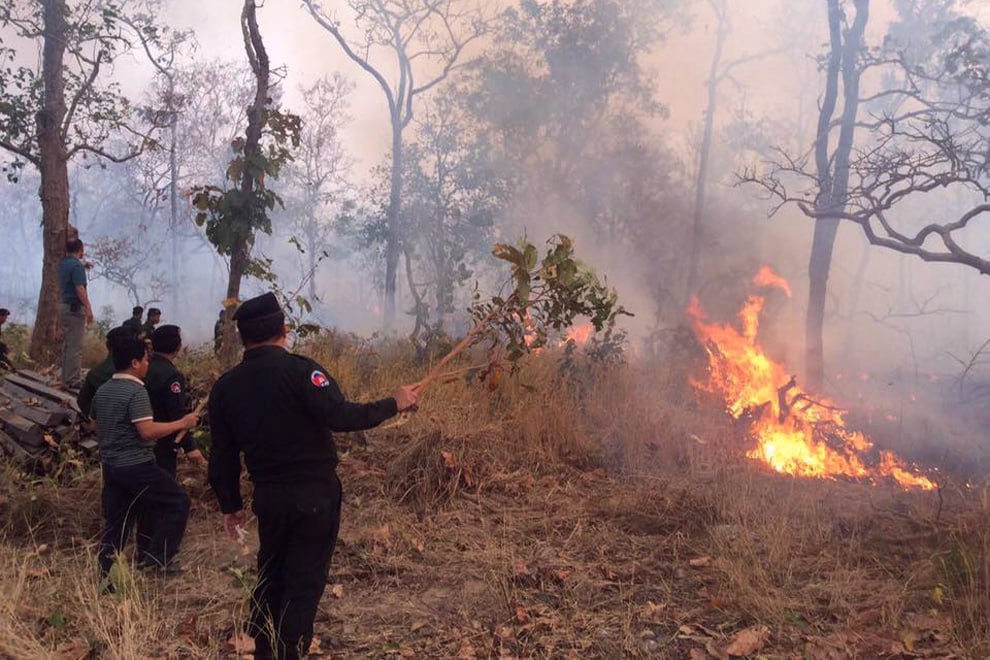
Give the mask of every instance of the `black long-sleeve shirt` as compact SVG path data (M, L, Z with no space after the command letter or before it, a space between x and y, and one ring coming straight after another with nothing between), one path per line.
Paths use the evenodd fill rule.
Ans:
M331 431L347 432L373 428L398 413L396 401L392 398L364 404L347 401L336 383L319 364L306 357L290 353L279 346L266 345L246 351L242 362L221 377L210 392L209 415L212 442L208 471L210 483L224 513L236 512L243 507L240 491L241 451L251 480L257 484L289 484L328 478L336 466L337 458Z
M144 380L154 412L154 422L172 422L180 419L189 412L189 399L186 378L169 359L159 354L152 354L149 361L149 368ZM186 452L194 450L196 446L191 434L186 434L181 443L181 448ZM177 432L157 441L158 446L174 446Z

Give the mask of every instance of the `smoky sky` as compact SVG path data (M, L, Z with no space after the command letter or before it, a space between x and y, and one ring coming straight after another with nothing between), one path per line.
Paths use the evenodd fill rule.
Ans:
M796 151L809 147L822 84L816 61L825 46L824 1L764 0L728 0L730 25L722 64L739 62L719 87L714 160L709 195L720 200L708 210L715 234L708 247L718 255L717 272L743 269L766 260L794 284L794 299L773 306L779 323L784 325L782 350L790 359L799 355L811 221L790 208L771 219L749 189L736 185L736 175L746 159L734 153L730 126L739 121L773 126L773 139ZM987 280L957 266L933 266L877 250L864 251L863 240L852 228L843 228L836 251L830 312L840 320L830 330L829 344L853 362L867 357L895 367L910 363L916 354L949 370L952 361L945 353L966 354L990 334L989 314L980 303L990 292ZM348 178L357 186L370 180L372 168L385 162L388 150L389 123L382 91L340 49L297 2L270 0L259 11L260 26L273 66L284 67L283 100L289 110L298 100L297 88L326 73L340 72L356 86L349 98L351 121L343 128L342 141L353 164ZM646 128L679 156L687 198L696 165L716 24L707 1L681 2L684 9L652 51L639 54L659 100L668 110L665 118L652 120ZM164 19L176 28L193 30L200 45L192 57L201 61L244 61L237 1L169 0ZM586 248L637 313L637 322L651 328L664 322L653 318L649 299L650 255L632 255L625 245L599 245ZM321 268L320 279L329 290L347 289L348 300L367 298L372 286L351 267L329 263ZM534 236L562 230L595 242L587 227L569 225L569 216L551 209L524 227ZM179 319L192 327L199 339L207 339L220 295L211 289L195 302L210 312L183 310ZM116 71L129 94L139 95L147 81L147 71L136 73L138 62L134 57L130 65L121 64ZM892 14L888 4L874 0L868 39L876 44ZM893 321L891 315L916 313L935 294L949 312ZM848 287L864 267L866 285L858 299L861 311L847 311ZM374 327L367 318L338 314L333 320L364 331ZM113 287L100 285L99 294L121 311L128 305ZM203 257L205 276L218 283L224 275L221 265ZM735 248L741 231L757 246L754 254L740 254ZM337 2L337 15L347 33L350 20L344 3ZM974 12L990 13L981 3L971 3ZM670 209L656 209L657 216L674 212ZM910 324L911 342L902 324ZM853 326L857 339L849 341ZM37 227L27 221L27 232Z

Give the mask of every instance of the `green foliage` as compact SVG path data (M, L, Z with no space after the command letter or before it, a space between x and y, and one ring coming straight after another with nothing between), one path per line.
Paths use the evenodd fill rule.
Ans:
M67 621L65 616L59 607L57 608L46 618L48 625L57 630L60 630L66 627Z
M100 152L101 146L133 118L132 107L117 83L102 80L102 73L112 71L111 62L131 48L131 30L118 4L109 2L94 10L92 3L67 3L64 68L62 74L67 110L62 132L67 154L71 157L78 153L84 158ZM40 163L35 118L43 107L43 82L41 70L18 63L17 52L0 38L0 140L11 157L1 168L11 182L17 182L24 165ZM8 35L37 44L39 52L45 36L43 3L20 0L0 0L0 25ZM139 144L129 146L132 154L153 145L152 139L144 135Z
M508 292L483 301L479 292L475 292L475 302L470 311L479 326L485 329L478 334L490 341L492 349L506 345L508 361L514 362L530 351L546 346L550 335L571 326L577 319L586 318L592 325L596 333L604 333L611 342L622 335L613 335L618 316L631 314L618 304L618 294L598 278L595 272L575 257L573 243L567 236L556 234L548 240L545 254L541 259L537 247L523 239L517 245L497 244L493 250L493 256L511 264L511 277L502 290Z
M245 154L246 141L242 136L235 139L230 145L234 155L227 168L226 179L233 187L223 187L212 185L195 186L192 190L192 202L197 210L195 218L197 225L205 226L206 236L221 255L229 256L234 246L242 242L252 246L257 231L271 234L270 210L283 206L280 196L266 185L266 176L277 179L284 165L292 160L292 148L299 147L301 120L298 116L273 109L267 110L264 120L264 141L257 153ZM248 274L264 279L264 263L250 263ZM244 183L247 177L252 183L246 193Z

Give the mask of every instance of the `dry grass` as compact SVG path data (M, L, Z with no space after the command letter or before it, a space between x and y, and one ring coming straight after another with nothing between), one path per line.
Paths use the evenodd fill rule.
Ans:
M453 380L427 392L419 414L392 428L338 437L346 502L341 540L316 625L326 651L336 657L688 657L691 652L719 658L741 630L765 625L763 656L825 658L948 655L977 658L990 656L990 504L979 490L946 487L941 494L902 492L889 486L797 480L772 475L739 458L747 439L712 402L696 396L675 368L606 367L550 353L535 357L494 385ZM59 484L7 474L0 496L0 587L8 597L0 605L0 653L17 657L217 657L223 640L243 615L253 574L253 554L219 536L216 506L195 467L183 465L180 474L195 503L183 554L188 574L165 582L138 575L121 596L98 596L93 558L98 527L99 476L95 469ZM412 351L400 345L377 346L345 336L330 336L305 346L356 400L375 398L423 373ZM187 367L202 384L215 367L210 356L197 356Z

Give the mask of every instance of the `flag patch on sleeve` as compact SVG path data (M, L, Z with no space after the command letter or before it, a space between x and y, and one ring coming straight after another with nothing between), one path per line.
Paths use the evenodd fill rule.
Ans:
M314 386L320 388L330 387L330 381L327 375L322 372L318 370L314 370L311 374L311 381Z

